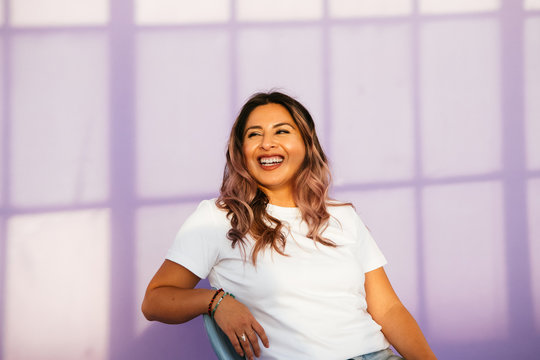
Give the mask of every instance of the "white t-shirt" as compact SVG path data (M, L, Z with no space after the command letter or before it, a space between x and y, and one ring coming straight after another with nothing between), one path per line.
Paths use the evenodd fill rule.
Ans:
M231 226L225 212L216 207L215 200L205 200L200 203L197 209L184 223L167 255L167 259L182 265L201 278L208 278L212 286L233 293L239 301L245 304L265 330L271 346L267 349L261 346L262 353L260 359L329 360L341 360L387 348L389 344L382 333L379 325L373 321L366 309L364 274L384 265L386 261L367 229L351 206L327 206L331 217L323 236L339 246L333 247L318 244L306 237L307 225L301 221L300 209L281 207L269 204L267 208L268 213L287 224L290 231L286 239L285 256L268 249L258 254L256 267L250 261L244 262L239 246L231 247L231 241L225 237ZM247 247L247 256L250 260L251 247ZM252 245L252 239L248 236L248 244Z

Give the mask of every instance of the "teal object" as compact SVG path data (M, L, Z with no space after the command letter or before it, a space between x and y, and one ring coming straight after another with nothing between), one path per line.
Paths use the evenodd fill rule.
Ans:
M237 354L225 333L218 326L213 318L206 314L204 314L203 317L206 330L209 339L213 349L217 356L218 360L245 360L245 358Z

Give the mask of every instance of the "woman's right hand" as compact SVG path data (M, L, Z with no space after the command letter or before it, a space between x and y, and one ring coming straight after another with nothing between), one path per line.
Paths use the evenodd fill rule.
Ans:
M222 300L214 314L214 319L222 330L227 336L237 352L241 356L246 356L246 359L253 360L254 356L259 357L261 352L258 340L260 338L263 345L267 348L269 347L269 341L262 326L257 321L246 306L232 297L227 295Z
M145 316L149 320L173 324L183 323L207 312L208 305L215 291L207 289L193 289L200 279L184 267L166 259L148 286L142 306L142 310ZM241 355L245 354L248 359L253 359L253 355L260 356L259 337L266 348L270 345L263 328L255 319L247 307L230 296L225 296L222 300L214 315L216 322L229 338L236 351Z

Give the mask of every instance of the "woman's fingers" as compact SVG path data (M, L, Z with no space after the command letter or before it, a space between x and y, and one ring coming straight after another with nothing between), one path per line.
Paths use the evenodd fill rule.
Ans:
M254 359L254 352L252 348L252 346L253 346L257 345L258 348L258 346L257 341L255 337L255 345L252 342L250 345L251 339L251 338L247 336L245 332L237 336L244 351L245 355L248 360L252 360ZM255 351L255 356L259 356L260 354L260 349L258 355Z
M269 342L267 337L263 328L258 322L254 321L255 322L251 325L253 329L261 340L264 346L267 348L269 347Z
M225 333L229 339L235 350L240 356L244 356L244 352L242 346L241 346L238 338L234 332L228 333L230 332L225 332Z
M249 360L253 360L255 355L258 358L261 354L260 346L259 346L257 333L252 329L250 330L236 332L232 331L226 334L229 338L231 343L236 351L240 356L245 356Z
M261 353L260 347L259 346L258 339L257 335L254 330L250 329L243 335L248 334L242 338L242 341L245 337L245 343L249 342L254 353L256 357L259 357Z
M247 358L249 359L253 359L253 355L260 358L261 352L259 341L259 337L265 347L269 346L267 337L262 328L259 324L255 322L252 326L252 329L247 330L236 336L239 340L240 344L244 351ZM254 330L257 326L258 331Z

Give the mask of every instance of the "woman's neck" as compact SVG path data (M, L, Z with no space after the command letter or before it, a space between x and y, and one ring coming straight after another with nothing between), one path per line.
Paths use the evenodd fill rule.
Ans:
M270 204L282 207L296 207L296 205L291 189L272 190L260 187L263 192L265 193L269 200Z

